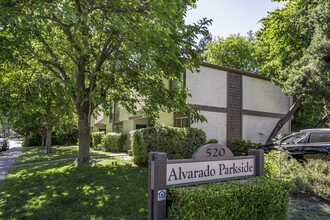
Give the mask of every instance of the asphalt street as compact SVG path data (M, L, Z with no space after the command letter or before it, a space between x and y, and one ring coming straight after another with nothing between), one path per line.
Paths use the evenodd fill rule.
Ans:
M5 177L13 165L16 160L22 149L22 141L9 141L9 149L8 151L4 151L1 153L0 154L0 186Z

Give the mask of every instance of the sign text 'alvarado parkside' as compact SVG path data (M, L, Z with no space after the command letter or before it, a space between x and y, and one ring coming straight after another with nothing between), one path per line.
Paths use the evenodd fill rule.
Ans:
M234 160L212 161L197 162L177 163L167 164L166 186L181 184L186 184L192 182L197 182L217 180L239 177L246 177L253 176L255 171L255 167L254 158L245 158L247 159Z

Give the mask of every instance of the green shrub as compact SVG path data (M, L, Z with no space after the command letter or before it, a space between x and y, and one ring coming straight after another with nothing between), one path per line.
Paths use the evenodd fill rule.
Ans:
M258 143L252 143L249 139L248 141L242 140L238 140L236 139L232 141L232 144L234 144L234 147L231 149L234 155L237 156L244 156L248 155L248 149L254 149L258 146L262 144Z
M218 144L218 140L214 139L210 139L207 143L208 144Z
M265 155L264 160L264 164L265 176L272 178L291 178L291 176L298 172L303 168L301 164L296 160L290 156L287 152L273 150L266 154Z
M101 143L103 149L108 152L119 152L123 151L123 148L125 144L127 139L127 135L120 133L108 133L104 135L103 136Z
M52 145L67 145L65 146L72 145L76 145L78 142L79 133L77 128L64 132L61 132L52 136Z
M291 183L278 180L272 180L262 176L253 178L201 185L191 187L171 188L168 191L168 198L169 202L168 211L168 219L286 219L289 200L288 193L292 187Z
M41 146L42 144L42 140L40 135L38 134L33 134L27 137L24 137L22 145L23 147L36 146Z
M142 166L146 166L148 162L148 153L154 151L163 152L167 153L168 159L187 159L191 158L196 150L200 147L205 144L206 140L206 136L204 132L200 129L194 128L178 128L162 126L157 127L148 128L137 130L132 132L131 137L131 146L133 151L134 161L137 165Z
M306 193L322 197L330 201L330 177L329 179L330 171L330 164L328 161L318 160L309 160L301 170L292 175L292 180L295 186L300 191L306 192Z
M92 146L97 150L101 150L99 149L98 148L98 147L101 143L103 136L106 133L102 132L93 132L92 134L91 132L91 136L92 142L91 140Z

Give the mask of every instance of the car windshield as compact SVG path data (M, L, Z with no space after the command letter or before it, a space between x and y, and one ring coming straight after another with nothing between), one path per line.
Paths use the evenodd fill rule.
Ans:
M282 140L281 143L283 145L294 144L298 144L303 143L304 140L306 136L306 133L298 133L300 134L293 135L289 137Z

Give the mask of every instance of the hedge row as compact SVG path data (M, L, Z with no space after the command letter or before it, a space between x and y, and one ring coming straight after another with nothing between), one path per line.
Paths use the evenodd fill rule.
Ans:
M71 131L65 132L60 133L55 135L52 135L52 145L76 145L78 142L78 137L79 137L77 129L72 129ZM22 145L23 147L36 146L41 146L42 144L42 139L40 134L33 134L27 137L24 137Z
M108 133L104 135L101 142L102 147L104 151L113 152L119 152L123 151L123 148L125 144L128 136L122 133Z
M102 138L105 133L103 132L95 132L91 133L91 138L90 136L91 142L91 147L94 147L94 149L99 150L100 150L101 146Z
M127 135L120 133L109 133L105 134L104 132L93 132L91 135L92 142L92 146L97 150L101 150L101 149L108 152L119 152L123 151L123 148L125 144L127 139Z
M256 177L247 179L229 181L218 183L201 185L192 187L172 188L168 190L169 195L168 200L169 205L168 210L168 219L285 219L287 214L289 199L288 194L292 187L291 183L278 180L274 180L263 177Z
M201 129L193 128L178 128L161 126L161 127L146 128L144 129L136 130L131 133L131 146L133 151L134 161L137 165L142 166L146 166L148 163L148 153L153 151L156 152L166 152L169 159L190 159L193 155L196 150L200 147L206 143L206 137L205 133Z

